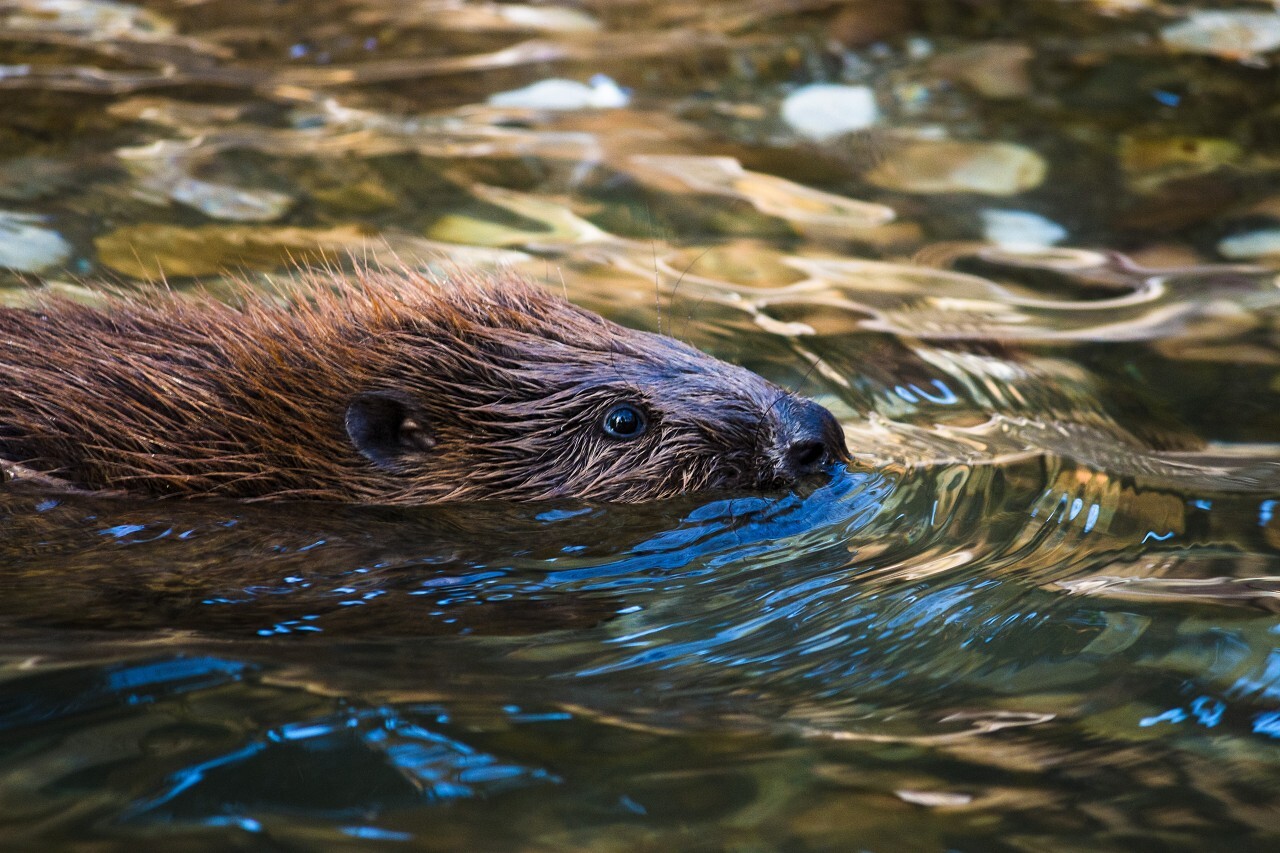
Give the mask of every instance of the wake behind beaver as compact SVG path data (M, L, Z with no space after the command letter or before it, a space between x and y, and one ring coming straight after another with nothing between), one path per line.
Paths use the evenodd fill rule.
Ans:
M848 457L843 431L827 409L670 338L622 327L513 275L490 279L463 275L439 282L417 273L363 270L356 281L310 272L286 306L255 294L238 307L165 293L140 299L113 297L100 309L51 298L34 311L0 308L0 458L88 489L163 495L216 495L244 499L300 499L399 504L492 499L531 500L566 498L626 502L652 501L698 490L755 490L784 487Z

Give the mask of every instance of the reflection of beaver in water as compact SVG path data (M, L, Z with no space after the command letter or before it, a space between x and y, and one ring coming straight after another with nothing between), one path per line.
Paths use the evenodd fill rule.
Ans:
M700 489L756 489L785 486L847 455L842 431L826 409L666 337L623 328L514 277L433 283L418 275L365 272L357 285L338 285L328 277L313 277L302 301L288 309L252 297L240 308L170 296L114 301L105 312L55 299L36 311L0 310L0 457L84 487L145 493L408 503L460 500L577 498L640 502Z

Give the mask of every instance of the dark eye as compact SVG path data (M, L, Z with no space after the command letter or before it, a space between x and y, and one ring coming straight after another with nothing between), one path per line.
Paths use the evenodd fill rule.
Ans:
M644 433L647 427L647 422L642 412L635 406L628 404L616 405L606 413L601 423L602 428L606 435L616 439L627 440L635 439Z

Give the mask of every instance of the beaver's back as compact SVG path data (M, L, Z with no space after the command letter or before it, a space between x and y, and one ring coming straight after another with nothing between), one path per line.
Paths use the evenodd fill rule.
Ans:
M343 356L338 327L330 325L326 335L305 316L280 310L269 316L260 305L246 312L210 302L190 304L173 295L140 301L112 300L103 310L54 299L31 311L0 308L0 456L93 489L119 488L160 494L213 492L238 497L255 497L299 487L285 475L298 465L270 425L287 419L298 438L333 429L316 430L305 402L317 382L338 393L341 385L324 366ZM346 361L343 375L359 374L358 366ZM309 490L321 485L313 473Z

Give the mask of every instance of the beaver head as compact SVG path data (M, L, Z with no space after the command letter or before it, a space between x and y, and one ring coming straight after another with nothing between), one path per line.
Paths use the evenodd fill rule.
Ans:
M118 488L164 494L214 493L243 498L290 497L408 504L455 500L576 498L637 503L705 489L753 490L783 487L848 457L840 425L824 408L668 337L621 327L519 278L430 280L420 275L366 271L355 284L314 273L290 307L251 297L239 308L162 296L145 302L119 300L102 312L60 301L46 304L39 314L6 311L0 319L0 369L17 380L0 391L0 456L93 488Z

